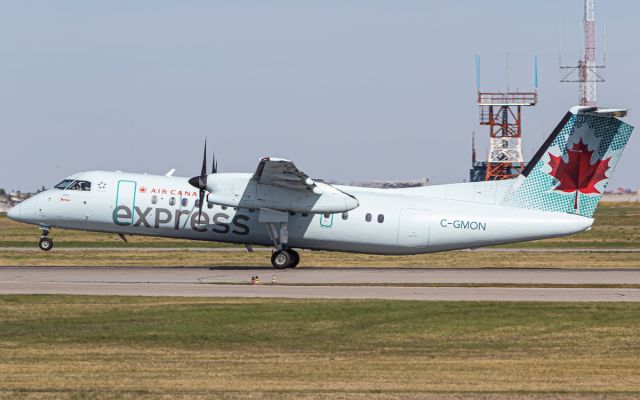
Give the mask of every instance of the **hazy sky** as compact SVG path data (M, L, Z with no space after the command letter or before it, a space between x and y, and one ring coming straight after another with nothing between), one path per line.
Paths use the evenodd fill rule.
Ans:
M538 54L540 73L540 105L524 111L524 157L529 158L571 105L577 103L577 84L559 83L558 56L561 51L565 62L575 64L580 53L582 0L356 1L40 1L2 1L0 12L0 132L2 155L0 187L27 190L52 185L73 172L98 169L161 173L176 167L178 176L198 175L204 137L216 148L221 171L253 172L260 156L288 157L313 177L345 181L430 177L436 183L461 181L469 176L471 131L475 130L481 158L486 158L488 130L478 125L474 55L482 56L482 87L486 90L510 88L531 89L533 84L533 55ZM638 50L640 1L611 0L597 2L598 57L604 49L603 33L606 25L607 82L598 86L599 105L634 108L627 121L633 124L639 121L640 57ZM609 187L639 187L640 140L633 136Z

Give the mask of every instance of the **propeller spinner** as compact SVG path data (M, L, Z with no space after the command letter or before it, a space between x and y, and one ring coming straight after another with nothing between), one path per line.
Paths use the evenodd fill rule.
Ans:
M206 141L205 139L203 158L201 170L201 175L193 177L188 180L189 184L198 189L199 189L199 212L201 215L204 199L204 197L207 185L207 163L206 156L207 152L206 145ZM213 155L212 172L210 173L214 174L217 173L217 162L215 159L215 152Z

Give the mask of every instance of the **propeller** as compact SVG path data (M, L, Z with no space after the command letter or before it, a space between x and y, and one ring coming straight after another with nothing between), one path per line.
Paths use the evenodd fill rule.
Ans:
M205 193L207 185L207 163L206 156L207 154L206 141L205 139L204 148L203 158L200 176L196 176L189 179L188 183L199 190L199 214L201 214L204 200ZM215 159L215 152L213 155L212 174L217 173L217 162Z

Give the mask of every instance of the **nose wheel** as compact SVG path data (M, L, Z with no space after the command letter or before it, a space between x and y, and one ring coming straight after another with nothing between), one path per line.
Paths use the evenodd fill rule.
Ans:
M48 251L52 249L53 247L53 243L52 239L47 237L44 237L40 239L39 244L39 248L44 251Z
M41 236L38 245L40 249L44 251L48 251L52 249L53 247L53 241L52 239L48 237L49 232L49 228L47 227L40 227L41 232Z
M300 256L295 250L291 249L284 249L273 252L271 259L272 265L277 269L295 268L298 264L300 260Z

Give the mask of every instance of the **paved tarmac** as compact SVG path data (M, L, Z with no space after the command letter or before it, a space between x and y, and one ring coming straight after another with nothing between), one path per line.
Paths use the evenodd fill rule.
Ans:
M557 285L580 284L640 284L640 269L613 270L609 269L416 269L372 268L306 268L290 270L276 270L271 268L237 267L192 268L118 267L0 267L0 294L65 294L209 297L238 297L368 299L490 301L597 301L640 302L640 289L602 288L532 288L486 287L418 287L427 284L526 284L535 285L546 284ZM260 276L261 284L248 285L254 275ZM271 284L274 277L276 284Z

